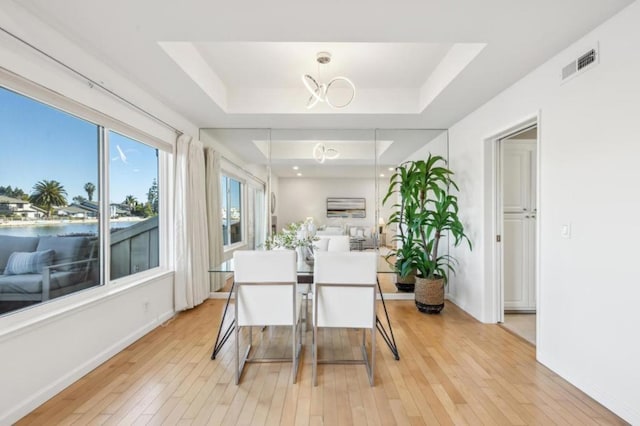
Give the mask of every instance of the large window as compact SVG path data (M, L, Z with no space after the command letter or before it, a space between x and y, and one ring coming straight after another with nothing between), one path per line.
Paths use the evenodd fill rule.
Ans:
M243 188L243 184L239 181L230 177L222 175L221 183L222 205L222 221L223 245L226 246L242 242L243 232L242 198Z
M158 212L158 150L106 128L99 123L93 123L7 89L0 87L0 212L0 315L102 284L101 277L119 278L159 266ZM108 252L101 256L101 247L108 248ZM105 176L110 185L100 179ZM102 188L109 187L108 195Z
M158 176L158 150L115 132L109 131L110 167L110 241L111 253L110 272L111 280L159 266L158 215L159 211Z

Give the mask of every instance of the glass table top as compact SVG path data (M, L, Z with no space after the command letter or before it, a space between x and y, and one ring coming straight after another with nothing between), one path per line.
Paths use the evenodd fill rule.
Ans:
M216 266L209 269L209 272L214 273L216 272L221 273L232 273L235 271L234 266L234 262L232 258ZM392 265L382 256L378 256L377 269L377 273L395 273ZM313 264L309 264L303 260L299 260L297 263L297 270L298 274L304 274L313 275Z

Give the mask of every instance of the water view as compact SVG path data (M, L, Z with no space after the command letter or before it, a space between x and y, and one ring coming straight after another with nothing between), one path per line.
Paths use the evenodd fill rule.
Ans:
M33 224L22 226L0 226L0 234L4 235L19 236L50 236L59 235L82 234L97 234L98 222L84 223L64 223L38 224ZM134 224L139 223L139 221L124 221L122 222L111 222L111 231L126 228Z

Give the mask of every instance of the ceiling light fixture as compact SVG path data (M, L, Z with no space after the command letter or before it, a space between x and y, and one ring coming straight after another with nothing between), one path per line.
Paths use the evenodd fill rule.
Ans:
M313 158L320 164L324 163L327 159L331 160L335 159L339 156L339 152L333 148L327 148L324 144L320 142L315 145L313 149Z
M327 65L331 60L331 54L328 52L318 52L316 59L318 63L318 78L317 80L309 74L305 74L301 77L304 85L310 93L311 95L307 103L307 109L310 109L320 102L326 102L330 107L338 109L348 106L353 100L355 96L355 86L351 80L343 76L338 76L333 78L326 84L321 82L320 75L320 65ZM349 98L345 103L339 104L335 104L330 101L328 94L329 90L333 84L340 81L347 83L351 90L351 94Z

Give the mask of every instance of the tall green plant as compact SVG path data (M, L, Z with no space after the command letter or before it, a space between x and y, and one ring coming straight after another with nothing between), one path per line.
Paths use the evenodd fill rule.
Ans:
M413 186L413 177L409 172L409 163L404 163L396 168L390 179L389 187L383 201L385 205L393 195L400 200L391 205L394 211L387 220L387 225L396 225L397 232L392 241L397 243L401 246L391 250L386 257L388 261L390 257L395 257L394 269L401 277L406 277L416 270L414 252L415 240L413 230L409 227L409 223L413 222L416 211L415 202L415 197L412 196Z
M458 190L458 186L452 178L453 172L445 167L446 161L443 157L430 155L426 161L419 161L412 163L411 172L415 174L415 194L417 198L417 213L414 221L409 225L418 237L415 253L416 258L415 262L419 273L422 277L432 279L440 275L447 283L449 271L455 273L456 259L446 254L440 256L441 238L446 235L450 235L453 239L453 246L457 246L466 240L471 251L472 245L464 231L464 227L459 218L459 211L457 197L448 192L453 188Z
M456 261L452 256L439 254L441 245L440 240L444 235L452 235L454 247L466 240L471 250L471 243L464 231L464 227L459 219L457 198L449 193L450 188L459 189L452 179L453 172L446 167L446 161L443 157L430 155L426 160L405 162L396 168L396 172L391 176L389 188L383 200L384 205L393 196L398 196L401 202L391 205L396 209L387 222L397 224L398 230L395 240L402 242L402 247L393 251L390 255L396 255L396 271L401 274L416 269L423 278L442 276L447 281L449 271L455 272Z

